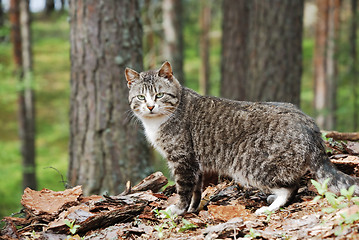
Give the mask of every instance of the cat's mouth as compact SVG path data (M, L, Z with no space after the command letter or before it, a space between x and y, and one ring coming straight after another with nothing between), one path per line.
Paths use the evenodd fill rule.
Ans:
M143 115L144 118L155 118L164 116L164 114L160 113L152 112L150 112Z

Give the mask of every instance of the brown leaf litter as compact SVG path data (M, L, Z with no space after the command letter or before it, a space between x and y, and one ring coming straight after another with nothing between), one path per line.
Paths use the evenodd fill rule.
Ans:
M266 239L359 239L359 222L355 221L342 227L341 221L343 214L356 214L359 210L359 206L353 205L327 214L322 210L329 205L326 199L321 199L317 202L311 201L317 194L314 187L309 183L310 175L305 176L298 193L292 203L277 212L262 216L254 215L255 210L267 204L265 194L255 189L244 189L230 181L224 181L218 184L207 187L203 193L199 212L176 217L172 220L160 217L155 211L164 209L177 201L178 197L173 187L168 187L162 192L157 192L168 182L162 173L158 172L151 175L132 188L128 183L126 191L116 196L96 196L83 197L81 185L61 192L56 192L46 189L39 191L25 190L21 201L25 215L23 218L9 217L4 217L5 226L1 231L0 239L238 239L242 238L249 239L253 238ZM359 156L357 143L337 143L331 154L331 160L342 170L349 174L358 176ZM65 219L78 226L76 233L70 233L70 227L66 225ZM188 228L188 222L197 226Z

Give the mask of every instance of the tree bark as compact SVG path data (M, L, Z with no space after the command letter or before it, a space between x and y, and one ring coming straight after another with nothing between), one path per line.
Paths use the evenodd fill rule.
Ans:
M157 65L157 57L158 53L157 49L157 45L155 42L155 34L156 30L153 27L155 21L154 20L154 14L158 9L158 5L153 3L151 0L145 0L144 3L144 9L146 10L143 15L144 29L148 29L144 31L144 35L145 41L144 40L145 64L145 69L155 69Z
M199 86L200 86L200 93L204 95L208 95L210 90L210 68L209 57L210 41L209 37L211 20L211 2L207 0L201 0L200 28L201 29L200 38L200 50L201 62Z
M334 131L330 132L329 131L326 135L327 138L333 138L335 140L340 140L355 141L359 141L359 132L347 133L345 133Z
M317 115L316 120L320 128L330 130L335 128L336 120L335 114L336 108L336 91L337 65L335 57L337 50L336 44L337 40L339 25L339 18L340 0L317 0L318 12L318 17L316 29L316 39L314 55L315 85L314 107Z
M220 93L222 97L238 100L246 100L246 86L245 82L247 77L246 75L248 66L247 45L249 30L249 1L238 1L224 0L222 7L223 14L222 29L222 42L221 77L221 86Z
M163 57L171 63L174 74L182 85L185 81L183 69L183 44L182 21L182 0L163 0L162 4L163 18L164 41L163 48Z
M70 122L70 160L68 176L71 185L83 185L84 195L104 193L117 194L123 190L127 181L135 182L139 181L153 171L149 165L149 150L139 125L130 122L131 116L128 100L128 90L124 76L124 71L127 66L139 71L143 69L142 56L142 27L140 21L140 13L138 1L114 0L103 0L99 1L91 0L70 1L71 30L70 34L71 46L71 99Z
M300 102L300 87L302 68L302 37L303 1L281 1L277 0L273 1L250 0L244 1L233 1L225 0L223 4L224 17L223 24L222 55L222 87L221 92L224 97L228 97L239 100L262 101L277 101L290 102L299 106Z
M350 29L350 49L351 49L350 53L352 60L352 64L351 69L352 75L353 97L353 130L355 131L359 131L359 104L358 93L359 95L358 88L359 81L358 74L358 64L357 49L356 45L357 39L357 0L351 0L351 11L352 17Z
M37 186L36 177L35 150L35 112L34 95L32 87L32 74L31 76L32 66L31 39L30 32L30 23L29 2L26 0L11 0L10 5L11 38L13 46L13 55L18 77L20 82L21 90L19 91L18 98L19 107L18 111L19 131L23 170L23 189L29 187L36 190Z
M10 6L9 15L11 26L11 32L10 34L11 40L13 47L13 56L16 67L16 69L19 73L19 77L21 75L22 65L21 41L20 20L20 10L19 8L20 0L11 0L10 2Z
M23 88L19 93L19 117L20 127L19 127L21 142L21 150L23 157L23 188L29 187L36 190L37 186L36 177L35 149L35 131L36 133L35 124L35 94L33 88L32 63L31 36L30 23L29 0L20 0L20 13L21 35L22 57L22 76L21 80Z

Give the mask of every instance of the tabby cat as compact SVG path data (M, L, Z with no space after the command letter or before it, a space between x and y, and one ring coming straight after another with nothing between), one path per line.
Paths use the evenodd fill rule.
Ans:
M138 73L132 69L126 68L125 74L129 91L129 102L134 115L141 120L148 140L168 161L169 166L175 179L177 192L180 198L178 203L169 207L172 213L180 215L189 212L196 211L201 199L203 173L212 172L231 177L241 185L254 187L273 193L271 206L259 208L255 214L261 214L267 211L274 211L285 205L297 190L300 179L309 169L320 183L330 177L329 189L337 194L341 188L347 188L352 185L356 185L355 194L359 194L359 181L337 170L330 161L326 154L320 131L313 120L293 105L288 103L274 103L237 101L207 96L202 96L190 89L181 86L173 74L170 62L165 62L159 70Z

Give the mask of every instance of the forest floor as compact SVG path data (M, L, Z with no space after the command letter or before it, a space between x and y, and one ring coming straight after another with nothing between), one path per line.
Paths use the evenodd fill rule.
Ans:
M359 198L353 198L351 191L341 191L341 196L336 196L326 190L325 184L319 185L310 181L311 175L307 174L302 180L298 193L290 204L275 212L269 212L260 216L253 214L258 208L268 205L266 201L267 195L255 189L245 189L232 182L225 180L218 184L207 187L202 195L201 210L197 213L188 213L183 216L176 216L162 210L176 202L178 197L173 186L167 187L162 193L157 190L168 182L161 172L157 172L148 177L134 187L127 186L127 190L118 196L96 196L84 197L80 186L60 192L45 189L38 191L26 189L21 201L25 217L6 217L2 220L7 223L1 232L0 239L255 239L359 239ZM337 149L332 153L331 158L338 168L354 176L359 176L359 143L347 144L340 144L333 147ZM344 148L338 153L339 145Z

